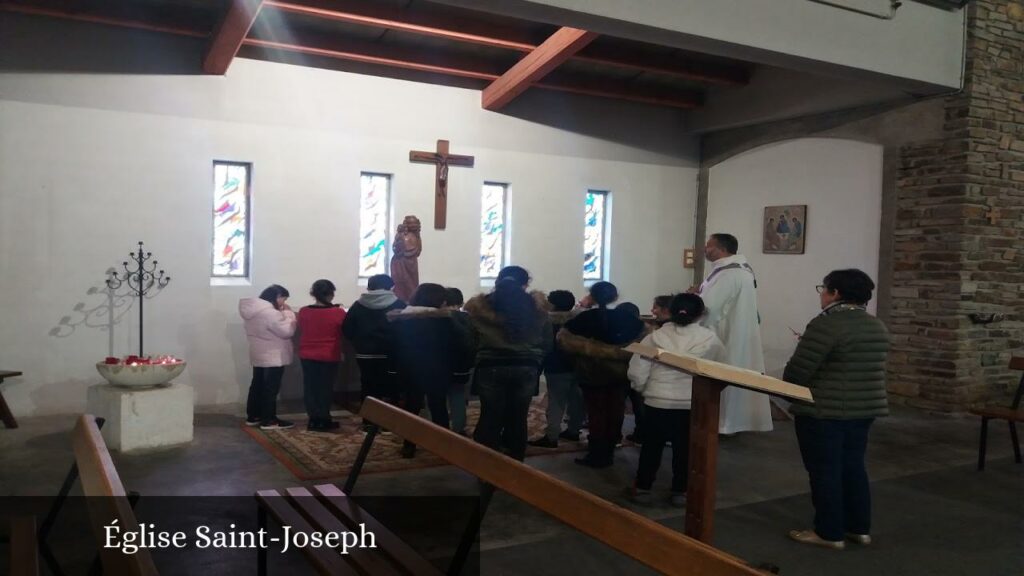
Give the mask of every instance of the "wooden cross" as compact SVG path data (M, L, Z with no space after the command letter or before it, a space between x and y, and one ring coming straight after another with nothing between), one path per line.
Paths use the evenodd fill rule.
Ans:
M410 162L431 163L436 165L434 229L441 230L446 229L446 218L448 175L448 166L474 167L474 156L449 154L449 142L445 140L437 140L436 152L424 151L410 151Z
M997 224L1001 215L1001 210L997 207L993 207L985 216L989 221L991 225Z

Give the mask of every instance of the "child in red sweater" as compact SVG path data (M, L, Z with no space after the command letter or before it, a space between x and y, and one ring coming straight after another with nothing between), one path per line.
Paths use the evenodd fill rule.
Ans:
M342 334L341 327L346 315L345 310L332 303L335 293L335 286L330 280L320 279L313 283L310 293L317 303L301 308L298 314L299 354L303 371L305 405L309 418L308 431L327 431L339 428L339 423L331 420L330 410L332 392L342 354Z

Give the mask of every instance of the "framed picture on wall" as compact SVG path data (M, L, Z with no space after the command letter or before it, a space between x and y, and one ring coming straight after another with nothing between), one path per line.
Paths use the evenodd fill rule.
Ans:
M805 250L805 245L807 230L807 206L803 205L765 206L763 225L763 254L803 254Z

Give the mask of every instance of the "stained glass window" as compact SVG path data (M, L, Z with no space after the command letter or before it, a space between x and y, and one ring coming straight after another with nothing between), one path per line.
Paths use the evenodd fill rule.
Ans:
M386 174L368 173L361 174L360 191L360 238L359 277L365 278L378 274L387 273L388 244L387 239L389 216L391 176Z
M215 161L214 168L213 214L212 276L226 278L247 278L249 274L250 218L250 164Z
M584 256L583 267L583 280L601 280L605 278L605 270L606 266L605 257L606 226L608 193L603 191L588 191L585 202Z
M482 190L480 272L480 278L496 278L500 270L504 265L505 256L506 208L507 184L485 183Z

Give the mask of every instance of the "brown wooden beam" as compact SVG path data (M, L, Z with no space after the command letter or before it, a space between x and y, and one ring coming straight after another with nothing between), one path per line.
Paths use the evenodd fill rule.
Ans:
M420 14L410 14L405 11L363 2L306 0L301 3L283 0L266 0L264 6L284 12L384 29L394 30L527 53L534 51L539 46L526 35L509 28L462 19L453 20ZM655 57L632 50L604 49L593 46L580 53L573 55L572 59L612 67L632 69L670 76L698 83L727 86L742 86L748 83L748 73L742 68L681 62L676 59L662 56Z
M246 38L243 45L362 63L492 82L500 77L501 73L485 60L472 60L465 58L436 58L428 61L422 51L385 46L374 43L321 37L316 39L307 36L298 39L296 44L258 38ZM606 81L587 81L577 78L551 79L533 84L538 88L686 109L700 106L701 102L698 94L690 93L658 92L645 88L629 87L620 82Z
M528 88L592 41L597 38L598 34L577 28L562 27L536 49L527 55L504 74L483 90L482 97L482 108L493 111L501 109Z
M221 75L225 74L231 62L237 53L259 13L264 0L231 0L227 13L212 37L203 62L203 71L209 74Z
M264 6L284 12L312 17L410 33L524 52L529 52L536 48L536 44L509 29L496 26L487 26L462 19L453 20L426 15L409 16L405 11L386 6L346 1L296 3L276 0L266 0Z

